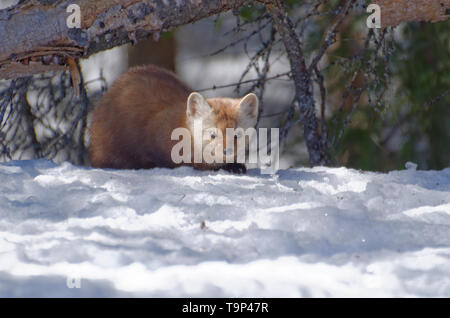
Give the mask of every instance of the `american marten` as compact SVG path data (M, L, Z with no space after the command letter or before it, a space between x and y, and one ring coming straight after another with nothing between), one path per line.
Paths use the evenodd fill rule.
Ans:
M127 169L135 169L159 167L173 168L182 165L187 165L204 170L216 170L221 168L237 172L245 172L245 165L225 159L231 155L236 160L236 151L230 153L226 141L226 128L241 128L245 130L256 125L258 114L258 98L253 92L241 98L213 98L205 99L201 94L194 92L184 84L171 72L152 65L131 68L121 76L101 99L94 111L90 131L90 146L89 153L92 166L104 168ZM171 155L172 149L180 140L173 140L172 133L177 128L185 128L190 134L191 156L189 161L175 163ZM194 144L215 149L223 149L223 163L218 162L208 163L202 157L200 162L194 160ZM202 134L194 133L194 123L202 122ZM241 134L236 134L233 141L235 146L239 138L246 138Z

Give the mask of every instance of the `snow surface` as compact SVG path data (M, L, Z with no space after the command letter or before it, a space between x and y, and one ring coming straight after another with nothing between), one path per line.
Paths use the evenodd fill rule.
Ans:
M59 296L103 296L293 297L450 296L450 168L440 171L416 171L414 165L409 165L409 170L393 171L387 174L366 172L342 168L300 168L280 171L274 175L261 175L258 170L250 170L247 175L234 175L227 172L199 172L190 168L116 171L87 168L40 160L36 161L16 161L0 164L0 296Z

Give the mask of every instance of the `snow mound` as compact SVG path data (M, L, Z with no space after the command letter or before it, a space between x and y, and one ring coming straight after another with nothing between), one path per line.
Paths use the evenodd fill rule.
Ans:
M261 175L258 170L251 170L245 175L234 175L227 172L201 172L189 168L117 171L78 167L68 164L57 165L45 160L32 161L16 161L0 164L0 297L30 296L87 297L155 296L162 297L293 297L450 296L450 169L439 171L418 171L412 169L381 174L342 168L304 168L281 170L275 175Z

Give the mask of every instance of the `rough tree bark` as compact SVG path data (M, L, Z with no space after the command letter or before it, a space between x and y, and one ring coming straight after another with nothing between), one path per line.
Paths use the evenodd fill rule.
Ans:
M310 163L313 165L323 165L327 164L326 144L323 139L318 130L318 121L315 112L315 107L314 98L312 92L312 80L309 72L307 69L302 47L299 39L296 33L294 25L284 9L282 1L278 1L274 4L268 4L267 7L271 15L273 21L282 39L287 51L295 84L296 100L299 105L302 118L303 116L304 135L310 156Z
M276 7L281 0L115 0L22 0L15 6L0 11L0 78L10 79L52 70L67 69L67 57L76 59L81 57L85 58L97 52L130 42L135 42L152 35L157 40L161 32L222 12L257 2ZM404 21L438 21L448 19L450 12L450 0L378 0L372 2L380 4L382 12L382 26L394 26ZM69 15L66 11L70 4L77 4L81 10L81 29L67 27L66 20Z
M415 1L407 0L375 0L371 2L378 4L381 9L381 27L396 26L403 22L414 21L424 21L435 22L448 19L450 15L450 0L413 0Z
M135 0L30 0L21 2L17 5L0 11L0 78L14 78L55 69L63 69L67 63L66 57L72 58L87 57L94 53L130 42L135 42L152 35L154 39L158 39L160 33L185 24L191 23L206 17L252 3L250 0L180 0L176 1L158 0L149 1ZM80 7L81 17L81 28L68 28L66 22L69 15L66 11L70 4L75 4Z

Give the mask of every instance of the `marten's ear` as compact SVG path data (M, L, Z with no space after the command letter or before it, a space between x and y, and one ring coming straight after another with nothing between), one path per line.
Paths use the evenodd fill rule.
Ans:
M243 97L240 102L238 106L239 110L239 116L240 126L244 128L253 127L256 125L258 115L259 105L258 97L254 93L250 93Z
M211 111L211 107L206 100L202 95L196 92L192 92L189 96L187 100L187 106L186 113L188 117L197 118L205 118L210 115Z

